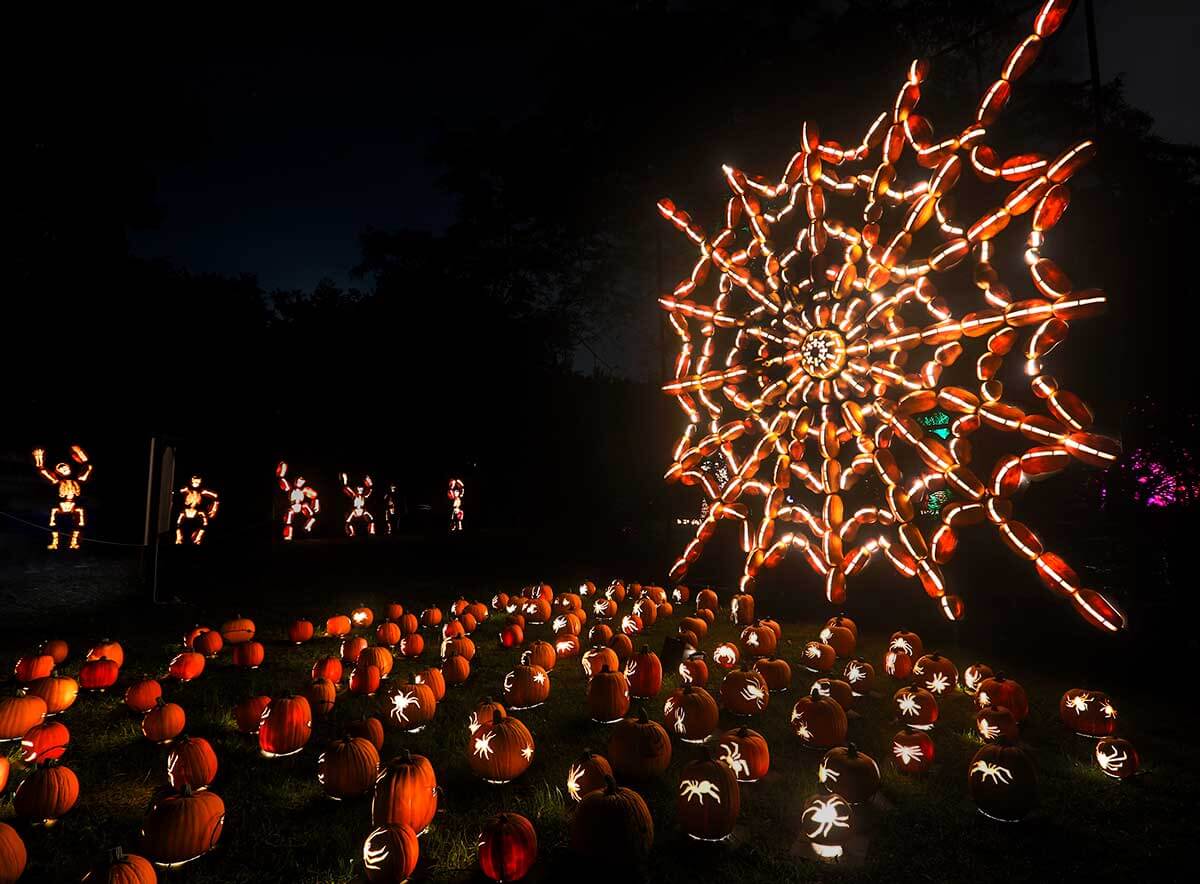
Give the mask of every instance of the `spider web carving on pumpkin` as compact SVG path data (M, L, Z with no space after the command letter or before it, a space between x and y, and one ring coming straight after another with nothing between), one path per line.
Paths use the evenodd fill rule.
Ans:
M1076 572L1012 514L1014 498L1026 483L1060 472L1074 461L1105 468L1120 454L1118 441L1089 431L1093 413L1044 369L1047 357L1066 337L1069 322L1102 313L1107 298L1099 289L1077 290L1055 262L1041 253L1047 236L1069 206L1068 182L1096 153L1093 141L1080 141L1053 158L1032 152L1001 159L987 136L1009 101L1013 82L1026 72L1068 13L1071 0L1049 0L1038 11L1031 34L1014 48L968 124L957 136L936 140L930 121L916 113L929 63L914 60L890 110L879 114L857 146L844 147L805 122L800 147L777 182L724 167L731 193L721 228L711 235L668 199L658 209L700 252L689 276L659 301L681 343L672 380L663 386L689 418L665 479L702 488L709 504L694 536L670 571L680 581L722 521L738 522L746 555L740 591L751 592L757 575L795 549L824 581L826 597L840 605L848 582L881 553L901 575L916 580L950 620L963 616L963 601L947 592L941 566L952 559L963 527L990 523L1013 553L1030 561L1047 588L1071 601L1088 623L1113 632L1125 626L1124 614L1098 592L1082 587ZM995 256L1019 234L1029 279L1020 297L1000 280ZM927 536L918 523L915 503L943 489L959 498L940 509L940 525ZM924 431L918 418L940 408L954 416L948 443ZM715 456L728 463L729 481L717 484L701 463ZM1004 449L986 464L975 463L973 435L982 429L980 450ZM955 197L980 205L977 211L956 212ZM1004 389L1010 373L1022 379L1014 395Z

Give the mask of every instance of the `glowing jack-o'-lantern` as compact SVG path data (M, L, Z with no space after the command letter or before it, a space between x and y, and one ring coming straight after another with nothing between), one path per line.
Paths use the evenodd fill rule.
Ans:
M874 684L875 673L874 666L859 656L848 661L843 669L843 679L851 686L852 694L857 697L863 696L869 692Z
M929 770L934 760L935 748L933 741L925 732L905 728L894 736L892 743L892 758L894 766L900 771L907 774L922 774Z
M912 671L915 665L915 660L911 654L890 647L885 651L882 661L882 668L885 674L899 681L908 681L912 675Z
M960 677L962 690L971 695L975 695L981 683L994 675L993 670L985 664L979 663L974 663L963 670Z
M774 656L776 653L778 638L774 630L760 621L742 630L740 641L743 655L754 658Z
M793 730L800 739L803 747L814 749L829 749L842 744L845 740L848 727L848 723L845 712L840 704L830 698L809 696L800 697L793 709L790 720Z
M658 656L648 646L643 645L639 653L626 662L624 672L629 684L632 697L640 699L654 698L662 689L662 665Z
M906 630L900 629L893 633L889 639L888 650L895 651L906 654L915 661L924 654L923 642L917 634Z
M712 653L712 659L714 663L724 669L732 669L736 667L740 658L740 652L738 646L732 642L723 642L715 647Z
M938 718L939 711L936 699L930 692L921 687L907 686L897 691L893 699L894 708L898 719L908 727L919 730L930 730Z
M432 687L423 683L412 682L397 685L387 692L388 714L394 725L407 732L414 733L421 731L433 719L437 706L437 701Z
M844 853L844 846L850 837L853 823L853 815L850 803L837 793L812 797L807 801L801 814L801 828L813 852L818 858L829 860L840 858Z
M770 691L774 693L786 692L790 688L792 677L791 666L781 658L760 658L754 661L753 667L762 674Z
M670 739L663 726L649 719L643 706L635 716L628 716L614 726L608 745L608 758L612 768L612 773L623 781L639 782L652 780L665 772L672 758L672 748Z
M808 671L820 674L826 674L832 671L837 655L833 647L821 642L814 641L806 643L801 653L801 662Z
M703 652L694 652L679 664L678 671L681 682L686 685L694 685L702 687L706 685L709 677L709 670Z
M615 651L608 647L591 647L582 655L581 662L585 677L591 679L605 668L615 670L621 665Z
M732 832L740 811L740 787L732 769L715 758L705 749L707 757L687 764L682 771L676 799L676 816L684 832L693 839L704 841L719 841L729 837Z
M537 858L538 844L536 832L531 822L523 816L513 813L501 813L485 822L478 841L478 855L480 868L484 875L493 881L502 882L519 881L527 875Z
M744 663L741 669L728 672L720 687L721 704L733 714L743 716L754 715L764 710L769 702L769 689L762 674Z
M517 719L506 715L502 708L495 708L491 723L481 724L468 741L468 762L473 772L487 782L497 784L506 783L523 774L531 765L534 753L534 740L527 727Z
M716 758L732 770L739 783L751 783L756 782L768 773L770 765L769 747L765 739L760 733L746 727L741 727L724 733L718 740Z
M258 731L258 742L261 755L268 758L283 757L300 752L308 742L312 732L312 708L304 696L289 696L272 700L263 710Z
M510 708L517 710L533 708L541 705L548 699L550 691L550 680L546 671L539 666L529 663L529 653L522 654L522 662L505 676L503 683L504 697Z
M1101 737L1097 743L1094 754L1097 763L1103 773L1110 777L1123 780L1136 775L1140 765L1140 758L1132 743L1125 739L1114 737Z
M817 780L826 791L838 793L852 804L859 804L869 800L879 789L881 778L878 764L868 755L859 751L852 741L847 747L835 747L827 752L818 766Z
M1020 748L1002 743L996 743L983 746L973 757L968 770L968 782L971 795L982 814L1001 821L1016 821L1021 819L1035 806L1037 798L1037 779L1036 770L1030 757Z
M823 678L816 680L810 688L809 694L815 697L824 697L834 699L845 711L849 711L853 704L853 693L848 683L838 679Z
M821 630L818 637L821 642L834 648L837 658L846 658L852 656L855 650L857 641L857 630L853 623L846 618L839 616L830 619Z
M406 881L416 868L419 856L419 843L416 833L407 825L379 827L372 831L364 841L362 854L363 866L367 881L371 884L401 884Z
M1018 723L1026 719L1029 712L1028 702L1025 691L1019 683L1006 677L1002 672L981 682L975 696L976 708L987 706L1003 706L1011 712Z
M586 748L583 753L573 762L568 771L566 782L567 795L576 803L580 802L588 793L604 787L606 779L613 777L613 771L607 759Z
M705 743L716 728L719 716L719 711L715 700L704 688L697 685L688 684L671 694L664 703L664 717L666 728L684 742L693 743Z
M937 698L953 692L959 677L957 669L951 660L935 652L919 658L913 668L912 675L915 683L927 690Z
M439 798L436 774L429 760L406 749L380 767L377 776L373 777L374 787L371 812L372 823L377 826L406 825L419 835L424 834L434 819L437 811Z
M1018 725L1010 710L1001 706L985 706L977 710L975 716L976 729L981 739L987 742L996 742L1000 741L1015 743L1019 737L1019 730Z
M1065 726L1080 735L1096 738L1110 736L1115 733L1118 716L1117 711L1110 698L1102 692L1082 689L1071 689L1064 694L1060 702L1060 716Z

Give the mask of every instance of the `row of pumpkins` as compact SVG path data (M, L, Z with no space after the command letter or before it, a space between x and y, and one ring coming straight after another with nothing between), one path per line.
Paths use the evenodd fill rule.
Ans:
M589 679L588 706L592 719L615 724L606 758L589 752L570 768L566 791L580 805L572 831L576 850L601 857L611 848L584 823L594 815L616 821L648 849L654 827L638 793L616 785L617 779L634 782L660 775L670 762L671 743L665 728L641 711L629 717L630 698L654 698L662 687L662 665L648 646L634 653L631 638L674 609L662 588L614 583L602 592L586 582L577 593L554 594L544 583L513 599L498 593L491 606L507 616L499 634L502 647L523 647L519 665L504 678L503 697L511 711L540 705L550 695L549 673L560 660L578 656ZM249 697L234 710L239 729L256 737L264 757L297 753L308 743L313 716L330 712L347 667L351 693L374 695L393 667L393 651L415 658L425 650L420 628L439 629L443 662L386 691L389 720L402 730L417 731L432 718L448 684L465 682L475 647L469 635L490 614L486 605L458 600L447 623L436 606L416 615L390 604L370 646L352 627L371 628L375 614L367 607L328 619L324 634L343 639L340 655L317 659L311 681L297 697ZM384 728L377 717L351 723L346 736L329 744L318 760L318 780L331 797L347 798L373 791L373 830L364 843L363 861L369 880L402 880L416 863L418 838L437 812L436 779L428 759L407 754L380 765ZM194 860L215 846L223 823L224 804L207 788L216 774L217 758L206 740L181 736L187 718L179 705L164 702L158 681L144 678L128 686L125 703L142 715L146 738L173 745L167 760L168 781L176 792L153 807L145 825L145 852L161 866ZM47 710L25 731L26 759L40 764L17 791L17 813L32 819L53 819L70 809L78 793L78 781L59 763L69 737L61 722L41 720L70 706L79 690L114 686L124 655L118 643L104 642L90 651L74 689L52 669L67 656L64 642L48 642L36 654L19 660L15 671L28 693L0 701L0 734L12 738L21 723L9 720L11 701L42 700ZM806 746L829 749L818 770L819 780L838 790L811 800L803 816L818 855L835 855L849 824L849 805L869 798L878 786L878 765L851 745L845 749L846 706L870 687L874 669L862 658L851 658L839 679L821 678L793 708L792 725ZM692 837L717 840L730 834L738 812L738 782L755 782L769 769L769 749L761 734L742 726L718 738L719 749L684 767L678 805L680 824ZM784 690L791 681L790 665L773 656L781 634L778 623L753 619L753 597L737 595L730 603L730 618L745 625L739 642L717 646L711 659L727 672L719 692L722 704L738 715L753 715L765 708L771 689ZM894 745L898 769L919 773L932 761L933 745L925 731L937 718L936 694L960 680L951 662L937 655L922 655L919 637L897 632L882 663L889 676L918 680L895 695L899 719L913 718ZM682 619L677 636L684 648L680 687L664 703L665 721L684 742L706 743L717 728L718 706L706 689L708 668L698 647L717 611L716 594L704 589L696 598L695 614ZM468 760L475 773L491 782L506 782L524 773L532 761L533 736L502 704L488 699L471 713ZM225 644L232 645L235 664L254 668L265 658L251 621L239 617L214 630L199 626L184 636L187 649L170 661L170 674L181 680L194 679ZM494 880L516 880L520 857L536 856L536 834L528 821L514 813L488 820L480 840L480 865ZM847 617L833 618L802 654L807 669L830 674L836 658L852 656L858 630ZM1017 722L1028 712L1020 686L977 665L962 673L963 689L1005 700ZM989 772L977 778L980 786L1013 786L1010 760L990 761L976 757L971 766ZM1013 798L997 799L971 781L980 808L1012 819ZM597 619L614 620L628 591L633 607L614 630L605 622L590 627L586 652L579 639L590 609ZM287 639L299 645L316 635L313 623L299 619L287 627ZM538 624L552 625L555 640L526 642L524 630ZM8 827L0 833L0 859L14 853L20 838ZM1063 719L1086 709L1077 696L1097 692L1067 692ZM140 857L113 854L111 869L143 862ZM679 586L673 595L675 605L688 602L688 589ZM52 792L55 802L33 798Z

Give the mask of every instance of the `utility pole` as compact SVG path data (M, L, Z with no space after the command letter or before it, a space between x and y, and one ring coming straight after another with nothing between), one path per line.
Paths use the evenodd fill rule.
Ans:
M1085 12L1088 46L1093 105L1095 120L1095 126L1097 134L1102 130L1102 117L1100 93L1101 84L1096 31L1094 5L1094 0L1085 0Z

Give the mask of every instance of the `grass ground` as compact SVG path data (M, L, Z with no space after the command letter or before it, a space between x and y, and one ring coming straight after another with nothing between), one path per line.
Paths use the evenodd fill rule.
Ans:
M814 680L797 663L804 642L816 636L819 622L785 621L780 654L794 665L793 687L747 724L765 734L772 752L772 773L761 782L741 787L741 818L732 840L715 846L685 838L674 823L674 796L682 766L701 752L676 741L671 769L660 781L639 788L654 813L657 840L645 877L662 882L922 881L1127 880L1156 869L1156 880L1173 880L1166 864L1194 832L1193 798L1198 784L1182 722L1167 706L1134 693L1116 693L1124 733L1138 745L1149 773L1123 785L1102 775L1092 761L1093 742L1067 733L1058 721L1057 699L1070 684L1038 671L1028 658L983 658L1025 684L1033 710L1021 733L1040 770L1040 808L1020 825L996 823L976 813L966 790L967 762L980 745L972 731L972 700L961 692L944 699L934 735L938 763L920 780L897 775L890 762L890 740L898 727L888 702L899 684L880 677L875 693L856 702L849 738L878 761L884 775L880 795L857 815L861 839L850 861L835 867L808 858L797 839L800 809L817 790L816 769L821 754L803 750L788 725L791 706ZM227 647L194 683L166 685L167 696L187 710L188 733L211 740L221 764L213 789L226 801L227 819L218 849L167 878L188 884L278 881L331 884L356 880L361 841L371 828L369 799L337 803L323 798L314 772L321 743L340 733L339 725L375 707L377 700L342 695L330 719L318 724L307 750L291 758L267 760L233 727L232 708L245 695L282 692L302 686L316 657L336 652L337 642L323 637L296 648L281 642L286 617L278 606L263 612L246 603L244 614L255 616L268 653L264 667L252 673L233 667ZM549 703L518 714L536 738L532 768L513 784L489 787L470 774L466 760L468 710L484 695L501 695L501 681L519 654L497 644L500 617L480 626L471 680L449 691L431 726L415 736L388 730L384 759L406 748L430 757L444 792L438 817L422 841L417 879L441 882L475 880L475 840L482 819L503 809L525 814L537 826L541 858L529 880L551 882L596 878L606 870L582 869L566 846L571 810L563 788L569 763L586 746L604 754L610 728L586 719L584 675L577 661L563 661L555 671ZM141 672L162 674L191 618L170 608L144 623L126 622L116 629L128 656L117 690L83 697L61 717L73 736L65 760L82 782L81 801L58 825L44 830L15 822L30 852L26 881L77 881L91 863L114 844L136 852L141 819L153 792L165 782L165 749L147 743L121 701L124 685ZM87 637L106 631L82 614L44 624L42 632L0 640L8 660L42 637L60 633L72 640L72 654L64 670L74 675ZM332 615L365 600L378 611L392 599L417 608L453 597L432 584L394 593L331 592L323 609ZM884 655L885 630L862 634L858 651L875 662ZM656 650L676 627L680 612L655 624L644 639ZM970 647L945 643L936 648L962 667L981 657ZM722 616L702 644L708 650L737 632ZM658 698L644 705L661 722L663 700L677 684L669 675ZM11 789L22 775L15 768L9 792L0 801L0 817L12 823ZM434 663L437 643L429 641L421 666ZM721 728L748 723L722 711ZM393 678L417 667L399 660ZM549 637L549 626L531 628L532 637Z

